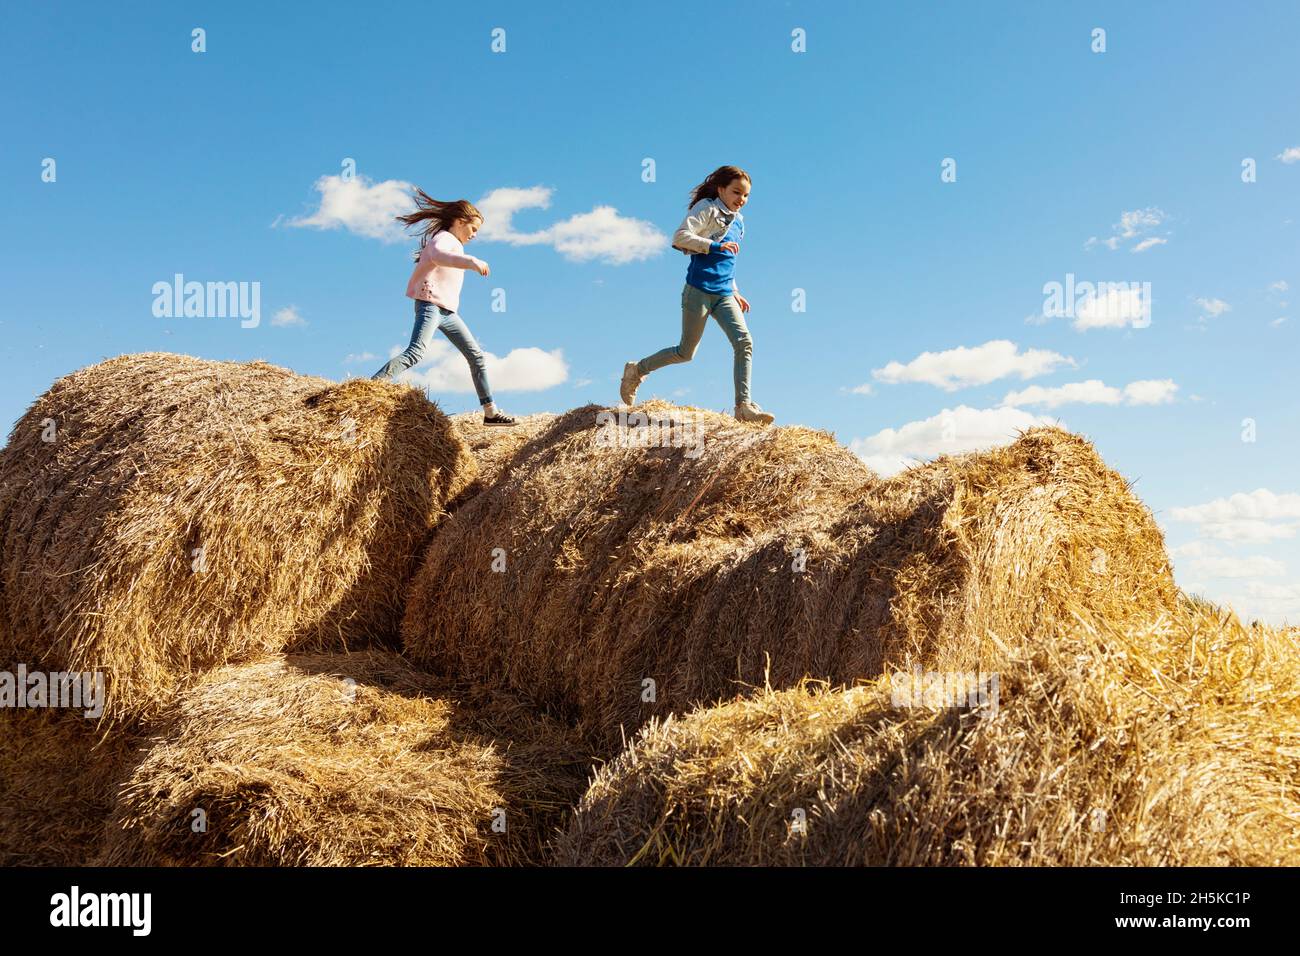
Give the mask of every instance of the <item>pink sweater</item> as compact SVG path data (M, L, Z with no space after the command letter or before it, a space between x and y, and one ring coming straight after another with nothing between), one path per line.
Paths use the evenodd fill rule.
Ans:
M411 298L430 302L457 312L465 270L481 264L482 260L465 254L463 244L449 231L443 230L434 234L424 246L409 280L406 295Z

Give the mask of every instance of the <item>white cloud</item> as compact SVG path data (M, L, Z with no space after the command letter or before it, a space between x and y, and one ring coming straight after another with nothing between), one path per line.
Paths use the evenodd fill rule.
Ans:
M1083 331L1093 328L1103 328L1144 327L1150 323L1150 301L1144 296L1142 287L1116 287L1108 284L1104 292L1100 289L1084 298L1076 307L1073 326L1076 330Z
M1239 493L1200 505L1170 509L1171 520L1199 524L1201 535L1207 538L1233 542L1260 543L1274 540L1295 538L1297 531L1296 521L1300 521L1300 494L1277 494L1262 488L1249 493Z
M648 258L661 253L667 244L667 237L648 222L621 216L615 208L610 206L598 206L588 213L578 214L548 228L545 232L558 252L570 260L581 262L596 259L609 264L619 265Z
M1236 556L1224 553L1213 541L1197 539L1167 550L1174 562L1179 586L1189 593L1199 593L1215 603L1232 608L1245 621L1256 619L1279 624L1289 616L1292 621L1300 619L1300 587L1291 584L1271 583L1259 579L1284 577L1288 570L1283 562L1261 555ZM1236 519L1205 525L1212 530L1225 532L1218 536L1235 546L1244 543L1263 543L1276 538L1278 529L1286 527L1255 519ZM1268 513L1276 512L1278 504L1261 498L1252 505L1232 504L1229 498L1200 507L1210 510L1196 513L1213 515L1236 514L1264 502ZM1223 582L1245 581L1245 592L1231 592ZM1263 529L1260 537L1252 538L1252 529ZM1206 584L1207 579L1220 584Z
M1084 244L1085 250L1101 245L1114 252L1124 241L1142 236L1161 225L1168 217L1159 207L1147 207L1140 209L1123 211L1119 222L1114 224L1112 235L1106 238L1090 237ZM1131 251L1136 253L1145 251L1153 246L1166 243L1167 239L1149 236L1142 239L1132 247Z
M1288 282L1284 280L1279 280L1272 283L1268 287L1270 291L1279 292L1286 292L1289 288Z
M848 389L849 392L853 394L868 395L874 394L874 387L869 383L864 383Z
M893 384L912 382L931 384L948 391L968 386L985 384L1012 375L1025 379L1050 372L1062 365L1075 366L1074 360L1054 352L1033 349L1020 353L1015 343L1005 340L994 340L973 348L960 347L936 353L924 352L906 364L893 360L883 368L873 370L872 375L878 381Z
M1084 244L1084 249L1090 249L1097 245L1104 245L1113 252L1118 247L1121 241L1120 237L1113 236L1106 239L1100 239L1097 237L1090 237Z
M1168 553L1171 558L1187 557L1194 558L1215 557L1221 554L1220 550L1213 544L1198 540L1194 540L1178 546L1168 548Z
M1241 616L1259 619L1276 625L1293 624L1300 620L1300 585L1256 582L1249 582L1246 586L1246 595L1241 598L1232 599L1231 604Z
M1300 622L1300 585L1295 584L1253 581L1246 581L1244 592L1233 593L1220 591L1200 585L1185 587L1189 592L1201 594L1215 603L1230 608L1244 621L1258 620L1272 625L1279 626Z
M1277 520L1300 519L1300 494L1290 493L1277 494L1263 488L1248 493L1238 493L1199 505L1172 509L1171 516L1174 520L1194 522L1223 521L1245 518L1265 520Z
M271 326L288 327L305 327L308 323L300 314L297 306L292 305L280 309L273 316L271 320Z
M649 258L668 248L668 238L649 222L620 215L614 207L603 204L531 233L516 230L511 219L520 210L550 207L551 189L539 186L528 188L498 188L474 203L485 219L475 238L515 245L549 245L566 258L580 262L595 260L617 265ZM356 234L390 243L405 241L407 235L395 217L413 209L413 184L393 179L376 183L359 174L346 180L339 175L322 176L313 186L321 195L317 211L287 221L288 226L327 229L343 228Z
M1123 393L1120 389L1106 385L1101 381L1096 379L1054 387L1032 386L1025 389L1008 393L1002 401L1002 405L1013 406L1037 405L1053 408L1069 403L1118 405L1123 399Z
M488 375L493 392L539 391L561 384L567 380L569 369L560 349L547 351L534 347L512 349L506 356L500 357L485 351ZM440 339L433 339L419 365L399 375L398 380L437 392L474 392L473 385L468 365L461 354L451 344ZM389 356L398 354L402 349L394 347Z
M1129 383L1124 389L1124 395L1130 405L1147 405L1171 403L1178 388L1177 384L1170 379L1162 380L1142 380Z
M1131 238L1159 225L1165 220L1165 213L1157 207L1149 207L1142 209L1122 212L1120 222L1116 226L1122 238Z
M1287 317L1280 317L1270 322L1270 326L1276 327L1280 326L1288 321Z
M1121 389L1106 385L1100 380L1093 379L1054 387L1034 386L1007 394L1001 402L1006 406L1018 406L1037 405L1049 408L1055 408L1065 404L1096 404L1115 405L1123 403L1131 405L1161 404L1171 402L1178 386L1171 380L1145 380L1133 382Z
M1224 556L1209 556L1192 560L1192 572L1206 577L1219 578L1246 578L1277 577L1286 576L1286 567L1281 561L1263 556L1256 555L1246 557Z
M562 255L573 261L583 262L595 259L617 265L648 258L658 254L668 247L668 238L649 222L623 216L612 206L600 205L585 213L577 214L543 229L532 232L522 232L514 228L513 217L520 210L549 208L552 189L536 186L528 188L501 188L494 190L476 203L485 218L477 237L481 239L505 242L512 245L551 245Z
M547 240L543 232L525 233L514 229L513 216L520 210L550 208L552 190L541 186L526 188L504 187L493 190L475 204L485 217L477 236L481 239L504 242L517 245L545 244Z
M368 351L360 353L350 353L342 360L346 364L350 364L375 361L378 360L378 356Z
M1208 318L1216 318L1225 313L1231 311L1231 306L1223 300L1216 298L1208 298L1202 297L1195 300L1202 310L1202 315L1197 318L1201 321L1205 321Z
M1247 589L1251 596L1268 600L1282 600L1300 602L1300 584L1281 584L1259 583L1248 585Z
M1208 538L1237 543L1258 544L1278 540L1295 538L1297 529L1295 525L1278 524L1256 519L1235 519L1229 521L1207 522L1201 526L1201 534Z
M975 409L963 405L953 409L945 409L931 418L906 424L897 429L885 429L869 437L852 439L848 447L870 467L883 476L892 475L922 460L939 456L987 449L1014 441L1019 431L1041 425L1064 427L1055 419L1033 415L1015 408Z
M1275 157L1286 164L1292 164L1300 161L1300 146L1294 146L1286 149Z
M362 175L358 174L346 180L340 175L322 176L313 186L320 194L320 205L313 214L290 219L286 224L295 227L309 227L323 230L342 228L359 235L390 243L401 242L407 237L394 217L413 209L412 193L414 188L410 183L394 180L374 183Z

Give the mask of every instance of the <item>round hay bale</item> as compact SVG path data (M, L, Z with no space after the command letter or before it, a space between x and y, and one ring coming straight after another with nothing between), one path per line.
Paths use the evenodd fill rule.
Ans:
M1297 865L1300 854L1300 645L1284 631L1242 627L1228 615L1179 615L1133 630L1081 626L1056 640L1023 646L1005 662L996 709L917 706L908 683L891 677L839 692L803 686L702 710L648 726L621 756L599 772L558 846L554 861L562 865L1103 865L1170 866Z
M409 578L443 506L473 479L475 463L441 411L412 388L358 379L338 384L258 362L238 364L160 353L122 356L72 373L56 382L17 423L0 458L0 658L61 670L106 671L110 682L108 717L148 716L172 685L203 669L286 648L324 649L394 639Z
M446 682L415 671L398 655L373 651L348 654L300 655L219 669L188 690L168 713L155 742L122 790L112 823L103 865L438 865L515 865L542 862L546 844L584 788L590 763L571 731L537 716L505 696L454 690Z
M1162 534L1147 506L1133 494L1129 482L1106 465L1088 439L1053 426L1024 430L1013 443L985 451L943 457L909 469L871 488L851 503L835 533L844 535L848 576L831 587L850 594L878 590L881 579L862 566L889 567L890 620L882 622L889 651L864 672L826 675L841 683L881 673L886 667L924 666L961 670L1000 656L993 642L1035 641L1072 622L1078 612L1115 625L1138 626L1175 609L1180 598ZM845 621L848 631L867 635L877 619L870 615ZM879 540L894 515L895 541Z
M83 716L53 711L0 708L0 866L83 866L92 863L103 849L106 825L118 787L130 775L144 739L134 732L102 735L103 728Z
M1054 428L1034 429L1003 449L943 458L882 481L829 435L801 428L756 429L721 415L647 402L645 423L627 431L649 433L643 447L610 441L594 405L560 417L513 459L508 475L462 507L440 528L412 585L402 633L409 655L433 668L477 681L505 683L560 717L585 724L605 754L618 749L627 733L647 721L761 686L790 687L809 676L843 685L915 663L965 668L990 657L993 638L1014 643L1050 630L1072 604L1119 620L1169 607L1176 593L1159 528L1119 475L1107 469L1086 439ZM689 441L656 443L689 427Z

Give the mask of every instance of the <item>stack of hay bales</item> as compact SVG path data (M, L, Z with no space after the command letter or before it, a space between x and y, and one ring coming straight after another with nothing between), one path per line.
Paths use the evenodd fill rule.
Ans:
M1297 865L1300 861L1300 644L1293 633L1259 627L1243 628L1233 616L1200 604L1135 628L1081 621L1040 643L1004 649L998 706L969 709L914 707L892 677L847 690L799 687L699 711L647 727L625 753L599 773L557 849L556 862L567 865Z
M1084 438L1053 428L1032 429L1009 446L977 454L947 456L882 481L828 434L801 428L756 429L721 415L652 402L638 408L645 418L611 440L607 414L593 405L561 416L516 454L505 476L457 510L439 530L413 583L402 631L408 654L430 667L476 681L509 685L559 717L580 725L604 754L617 751L626 733L648 720L718 701L754 686L792 687L807 676L842 685L914 664L963 670L992 658L995 641L1034 641L1055 631L1073 604L1102 619L1152 616L1173 605L1176 593L1160 533L1148 511Z
M218 669L180 697L160 727L157 739L121 793L102 863L136 865L513 865L542 862L544 845L585 788L589 762L572 732L538 718L505 696L470 692L416 671L397 654L375 651L328 655L303 655Z
M57 381L16 424L0 457L0 667L106 675L107 704L99 724L69 711L0 711L0 859L6 862L78 862L93 854L118 785L129 776L152 732L188 684L226 663L264 659L288 649L335 649L394 642L409 578L444 507L476 477L474 459L445 416L416 390L367 380L334 383L261 363L210 362L174 354L125 355L79 371Z
M56 382L17 423L0 458L0 658L58 670L107 672L111 718L148 717L189 674L283 649L331 649L393 639L403 609L405 589L427 538L447 502L474 479L474 460L441 411L414 389L364 379L337 384L261 363L215 362L162 353L122 356L76 372Z
M1300 863L1300 659L1296 633L1243 626L1208 603L1178 600L1161 536L1149 513L1083 437L1042 427L995 451L945 457L882 480L827 434L800 428L758 429L709 412L647 402L625 424L596 406L489 430L475 414L448 419L415 390L364 380L335 384L259 363L238 365L153 353L110 360L59 380L19 422L0 458L0 665L109 674L107 713L99 725L69 713L0 711L0 862L155 864L514 864L543 862L596 757L618 755L628 731L645 728L592 782L557 847L562 864ZM913 669L998 672L997 710L899 706L891 673ZM392 644L399 624L407 657L368 647Z

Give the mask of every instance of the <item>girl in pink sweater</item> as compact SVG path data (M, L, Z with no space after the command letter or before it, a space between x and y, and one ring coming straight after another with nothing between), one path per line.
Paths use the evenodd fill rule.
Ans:
M515 425L515 419L501 412L494 404L488 382L484 355L473 335L457 312L465 270L473 270L485 277L490 274L487 262L464 253L464 244L472 240L483 220L481 213L468 201L441 202L416 189L417 211L395 218L407 226L423 223L421 245L405 294L415 301L415 323L410 343L404 351L391 359L372 378L386 380L418 363L427 349L435 328L442 331L467 360L475 388L484 413L484 425Z

